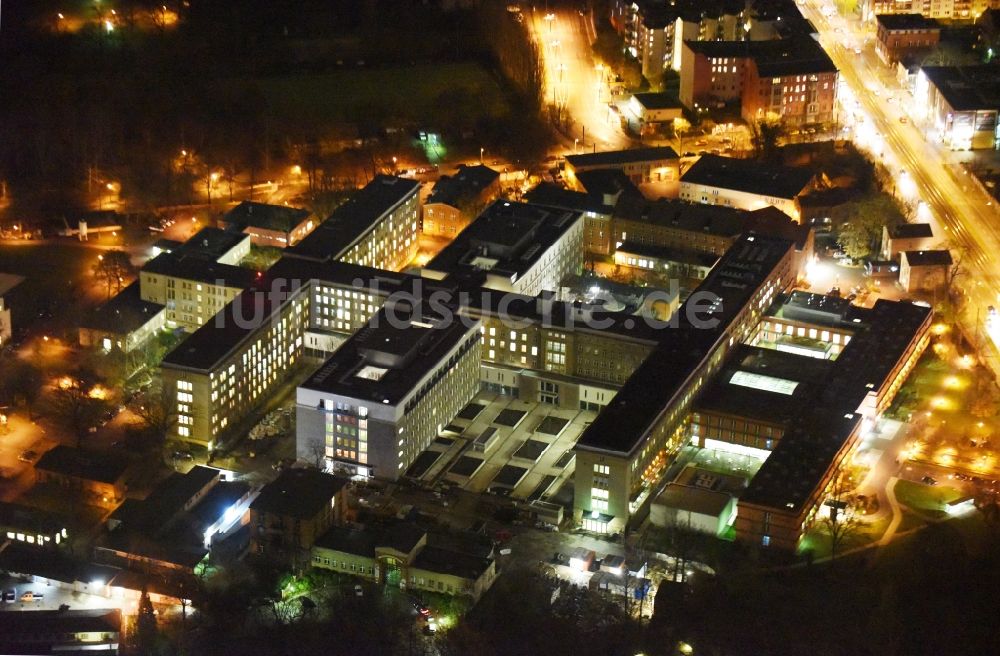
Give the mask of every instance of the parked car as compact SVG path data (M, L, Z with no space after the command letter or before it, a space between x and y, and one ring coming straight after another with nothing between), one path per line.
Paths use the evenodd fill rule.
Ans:
M11 588L4 591L2 595L2 602L14 602L16 599L16 589Z
M359 584L354 586L354 591L356 596L358 597L362 597L364 593L363 594L363 589L361 585Z
M35 593L31 591L25 591L20 597L20 601L25 602L29 602L40 601L43 599L43 595L39 593Z
M932 486L937 484L937 480L932 477L926 475L922 477L921 482L927 485Z
M19 461L30 463L35 461L39 456L37 452L29 449L22 452L19 456Z

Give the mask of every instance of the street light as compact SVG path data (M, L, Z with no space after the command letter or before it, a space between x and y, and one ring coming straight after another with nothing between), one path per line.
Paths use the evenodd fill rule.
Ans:
M480 150L480 164L482 165L484 162L484 147L481 147Z

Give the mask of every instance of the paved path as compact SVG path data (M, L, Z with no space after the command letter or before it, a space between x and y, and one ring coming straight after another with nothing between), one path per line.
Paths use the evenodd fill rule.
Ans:
M885 487L885 495L891 507L893 516L891 521L885 532L878 542L878 546L885 546L891 541L902 520L902 512L895 494L895 485L899 479L896 476L890 477Z

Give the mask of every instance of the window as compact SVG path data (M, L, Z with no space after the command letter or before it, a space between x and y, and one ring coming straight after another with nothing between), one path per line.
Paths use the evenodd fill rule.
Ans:
M594 472L599 474L606 475L610 474L610 468L608 465L594 464Z

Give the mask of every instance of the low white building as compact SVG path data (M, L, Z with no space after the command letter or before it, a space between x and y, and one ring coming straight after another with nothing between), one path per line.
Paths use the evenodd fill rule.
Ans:
M662 527L675 526L713 535L721 535L735 519L736 509L736 499L727 493L691 485L673 483L668 485L652 505L650 511L650 521L653 525Z

